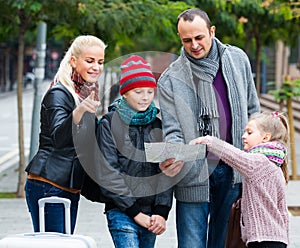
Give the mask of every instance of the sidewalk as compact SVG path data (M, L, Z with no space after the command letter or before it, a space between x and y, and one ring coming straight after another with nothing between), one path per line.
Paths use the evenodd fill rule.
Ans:
M105 216L103 213L104 204L93 203L82 197L79 205L79 209L77 225L75 230L75 234L80 234L89 236L95 239L99 248L113 248L113 244L107 228ZM9 234L32 232L32 229L30 217L26 204L25 199L0 199L0 239ZM173 248L177 247L175 223L175 206L173 205L167 224L167 231L157 238L156 247L159 248ZM17 180L17 164L0 173L0 192L12 192L16 190ZM294 216L290 215L290 248L300 248L300 216ZM300 181L290 181L287 190L287 198L288 206L294 207L296 206L300 206L300 196L299 191L300 185Z
M99 248L114 248L107 226L105 216L103 213L103 204L92 203L92 202L87 201L83 196L80 201L79 210L75 234L87 235L94 238ZM25 233L33 232L29 213L24 199L0 199L0 239L10 234ZM167 231L157 238L157 248L164 248L168 247L173 248L177 247L176 239L174 215L174 211L173 208L167 224Z
M87 200L82 196L79 205L79 209L75 234L87 235L95 239L99 248L114 248L107 226L106 219L104 213L104 204L94 203ZM0 239L10 234L25 233L33 232L30 216L27 207L25 199L17 199L0 199ZM177 247L176 239L175 220L174 207L173 207L167 223L167 231L162 235L157 237L157 248L164 248L168 247L173 248ZM15 192L18 178L17 165L15 164L8 169L0 173L0 192Z

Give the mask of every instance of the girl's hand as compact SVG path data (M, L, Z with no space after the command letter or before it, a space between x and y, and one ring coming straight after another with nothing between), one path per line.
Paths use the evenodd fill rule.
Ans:
M173 177L177 175L181 170L184 164L184 162L182 161L177 161L176 163L174 158L172 158L165 160L166 161L160 163L159 166L163 173L168 176L171 177Z
M73 121L75 124L79 124L80 120L81 122L82 117L85 112L95 113L97 109L100 105L100 101L95 101L94 98L94 92L90 92L92 93L80 103L73 111Z
M162 216L158 215L152 215L150 218L150 222L151 226L148 229L148 230L157 235L159 235L163 233L166 229L166 222L164 218Z
M134 221L141 226L148 229L151 225L150 222L150 218L149 216L145 214L140 212L139 214L134 217Z
M189 146L190 145L202 144L203 142L203 138L205 137L199 137L195 139L194 139L189 142Z

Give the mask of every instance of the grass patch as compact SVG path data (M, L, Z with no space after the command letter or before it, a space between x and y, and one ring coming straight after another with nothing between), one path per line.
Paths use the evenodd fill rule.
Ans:
M1 200L3 198L16 198L16 193L14 192L0 192L0 196Z

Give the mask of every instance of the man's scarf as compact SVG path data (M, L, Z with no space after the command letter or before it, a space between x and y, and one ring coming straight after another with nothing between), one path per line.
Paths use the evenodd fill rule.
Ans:
M250 153L257 153L264 154L270 161L274 163L278 166L281 167L284 162L287 152L286 148L282 143L275 141L271 142L268 142L256 145L257 146L254 146L247 151Z
M214 87L213 85L214 79L219 69L220 60L219 49L217 43L215 39L213 39L211 48L207 57L206 58L196 59L192 57L184 50L184 54L191 63L191 68L193 75L194 83L197 90L198 105L199 111L198 121L200 132L204 129L210 129L208 134L202 132L202 136L203 135L209 134L220 138L219 131L219 125L218 120L219 116L218 109Z

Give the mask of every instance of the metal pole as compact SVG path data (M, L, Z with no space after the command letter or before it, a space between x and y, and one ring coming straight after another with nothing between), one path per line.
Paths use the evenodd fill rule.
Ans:
M38 25L37 39L36 58L35 68L34 73L35 73L34 90L34 99L32 116L31 135L29 162L33 157L38 150L40 123L39 125L40 111L40 106L42 98L42 94L41 85L44 79L45 75L45 69L46 47L46 31L47 27L46 23L43 22Z

